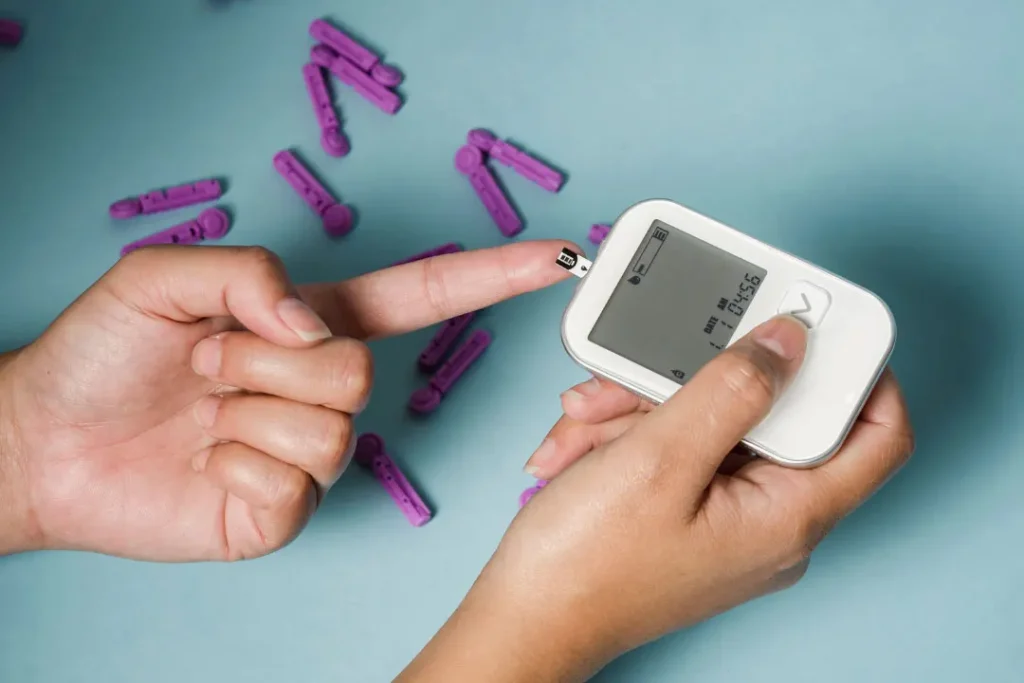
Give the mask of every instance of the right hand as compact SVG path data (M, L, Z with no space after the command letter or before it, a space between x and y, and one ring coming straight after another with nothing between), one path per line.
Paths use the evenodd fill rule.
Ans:
M563 419L552 431L541 477L555 477L520 513L462 606L401 680L581 681L614 657L669 632L693 624L746 601L793 584L805 571L810 553L830 529L891 477L912 452L911 428L897 382L887 370L839 454L816 470L795 470L738 455L734 446L763 419L804 358L806 330L796 319L784 317L765 323L710 362L665 404L651 410L619 388L603 384L590 393L591 409Z

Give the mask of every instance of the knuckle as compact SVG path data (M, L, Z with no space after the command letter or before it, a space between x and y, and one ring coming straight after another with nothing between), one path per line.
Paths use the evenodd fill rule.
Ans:
M423 290L426 294L426 300L431 308L433 316L439 318L447 318L451 307L449 292L444 277L444 270L438 267L434 259L425 259L423 263Z
M334 403L338 396L350 408L348 404L353 403L360 405L368 398L373 384L374 366L372 354L368 346L361 342L354 340L344 340L345 348L338 362L333 364L329 379L329 389L331 396L329 403Z
M262 246L250 246L241 248L241 256L246 262L247 267L257 276L277 278L281 276L285 271L284 264L278 255L274 252Z
M785 568L776 575L777 589L784 590L793 587L804 578L808 570L810 562L810 557L804 557L791 566Z
M788 570L802 563L806 563L815 549L827 533L829 526L815 516L807 513L799 513L791 516L787 522L782 527L777 544L780 555L782 570Z
M351 420L346 416L340 413L332 413L328 418L324 420L322 428L312 447L317 460L323 461L332 472L342 463L353 436L353 428Z
M297 468L289 466L281 475L275 478L275 485L270 495L271 505L277 507L287 506L306 496L309 480L306 474Z
M774 400L775 392L775 378L773 372L763 363L758 361L753 354L743 353L731 353L722 356L721 379L728 392L737 399L752 406L761 407L769 404Z
M916 448L916 437L912 429L908 426L900 433L897 442L898 465L901 466L907 463L911 458Z

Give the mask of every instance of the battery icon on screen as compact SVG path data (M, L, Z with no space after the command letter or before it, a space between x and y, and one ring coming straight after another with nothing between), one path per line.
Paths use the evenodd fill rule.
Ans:
M648 240L633 269L633 272L643 275L647 274L658 252L666 240L668 235L667 231L661 228L656 228L651 236Z

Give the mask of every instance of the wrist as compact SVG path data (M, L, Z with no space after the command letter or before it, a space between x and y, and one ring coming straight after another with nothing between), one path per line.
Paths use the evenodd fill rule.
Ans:
M26 482L26 463L18 443L11 367L17 356L16 352L0 353L0 556L33 550L39 547L38 534L33 531L35 527Z
M514 595L515 591L504 585L487 586L487 570L454 614L403 674L396 679L396 683L456 683L482 681L494 683L583 683L618 654L597 639L589 625L581 621L578 613L558 609L538 596L521 598Z

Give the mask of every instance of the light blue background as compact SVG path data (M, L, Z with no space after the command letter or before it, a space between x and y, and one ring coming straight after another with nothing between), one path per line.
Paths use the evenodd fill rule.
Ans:
M600 682L797 683L1020 681L1024 673L1024 542L1021 263L1024 252L1024 4L1010 0L734 0L723 2L654 0L376 1L0 0L0 14L28 20L24 45L0 59L0 349L27 342L115 261L119 245L170 223L167 216L114 226L105 206L124 195L213 174L230 179L226 202L237 218L228 242L264 245L280 252L298 280L348 277L453 238L472 248L503 241L451 163L467 129L483 125L526 144L571 171L566 189L554 197L509 174L501 174L529 224L522 236L585 239L587 227L648 196L669 196L874 289L890 302L901 328L894 365L904 381L920 438L916 458L902 474L822 545L803 584L633 653L598 676ZM584 375L561 350L557 325L570 285L495 307L480 320L497 335L493 349L429 422L407 420L403 402L418 380L411 365L430 332L378 344L379 386L361 428L379 430L438 511L430 526L413 530L369 477L356 470L342 479L304 536L268 559L237 565L158 566L79 554L39 554L0 559L0 682L385 681L397 673L451 612L497 543L528 480L519 468L559 413L557 394ZM392 120L342 88L338 96L354 152L341 162L324 156L299 72L310 45L308 22L326 13L369 39L407 73L406 107ZM314 218L270 168L274 152L295 145L359 213L359 227L343 241L329 242Z

